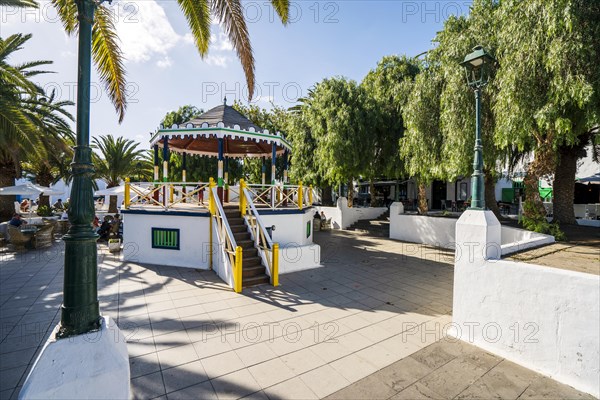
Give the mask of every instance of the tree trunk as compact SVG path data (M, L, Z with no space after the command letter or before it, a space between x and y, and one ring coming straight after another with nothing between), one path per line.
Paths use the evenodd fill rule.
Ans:
M495 188L496 180L491 172L485 171L484 176L485 203L486 208L492 211L499 220L501 217L500 211L495 197Z
M551 148L547 144L549 141L539 144L534 154L534 159L530 164L528 168L527 173L524 179L525 201L523 215L531 220L542 221L546 216L546 211L539 193L539 181L542 176L553 172L555 164L553 154Z
M5 221L10 220L15 212L14 202L16 201L16 197L13 195L4 195L0 197L0 215L1 221ZM4 187L13 186L15 182L15 171L14 166L11 162L6 164L0 164L0 187Z
M351 178L348 183L347 195L347 199L348 207L352 208L353 204L354 191L353 184L353 179Z
M333 206L332 189L332 185L326 185L322 187L322 196L321 201L323 206Z
M576 220L573 207L574 199L575 181L577 166L577 161L580 157L584 148L579 146L575 147L560 146L559 151L559 158L556 165L554 177L553 192L553 222L557 222L561 224L576 224Z
M36 177L36 183L42 186L49 187L52 183L52 176L47 176L43 174L38 174ZM38 207L45 206L50 207L50 203L49 196L45 195L41 195L39 198L38 203Z
M427 215L428 211L428 206L426 194L426 184L424 183L419 183L418 186L418 210L419 214L423 215Z
M110 195L108 213L113 214L114 214L118 213L117 202L117 196L115 195Z
M373 179L372 181L371 179L369 183L370 201L370 206L372 207L374 207L379 206L375 203L377 202L375 194L375 187Z

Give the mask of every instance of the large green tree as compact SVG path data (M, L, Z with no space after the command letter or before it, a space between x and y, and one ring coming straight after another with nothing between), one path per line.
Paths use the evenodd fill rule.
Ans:
M72 104L64 101L56 101L53 93L47 94L31 80L38 75L47 72L36 68L52 63L48 61L34 61L17 64L10 63L9 58L22 48L32 35L15 34L4 39L0 37L0 187L12 186L16 178L20 177L23 162L45 161L57 154L65 141L72 135L68 122L72 117L65 108ZM3 218L9 217L14 211L13 202L15 196L0 196L0 213Z
M189 121L200 116L204 111L192 105L185 105L178 108L178 110L168 112L162 120L161 124L168 128L172 127L173 123L179 125Z
M501 65L496 78L498 89L498 100L495 108L496 120L498 125L496 141L501 147L517 146L520 151L533 150L534 156L528 167L525 181L527 198L525 213L532 220L543 220L545 214L538 191L538 179L544 175L554 173L554 218L561 223L575 223L573 207L573 193L577 160L581 157L583 148L590 143L600 120L600 46L598 39L600 35L600 3L591 1L579 0L534 0L527 2L508 0L502 2L494 16L498 23L498 55Z
M372 160L368 166L366 174L370 181L371 204L374 204L375 194L373 183L374 178L397 178L404 175L401 159L398 155L400 139L404 134L405 126L403 111L411 92L414 79L419 72L419 68L416 61L405 56L393 56L384 56L378 63L377 66L366 75L361 84L372 101L368 103L371 107L368 111L373 117L373 123L370 127L369 135L373 135L374 143L372 150Z
M369 103L371 101L364 88L352 80L340 77L326 79L315 85L310 98L310 105L303 110L306 122L316 143L315 150L315 166L317 173L323 180L332 184L348 183L348 204L352 206L353 194L353 181L366 173L373 158L373 153L367 150L374 147L375 138L369 127L373 125L373 116L367 111L372 107Z

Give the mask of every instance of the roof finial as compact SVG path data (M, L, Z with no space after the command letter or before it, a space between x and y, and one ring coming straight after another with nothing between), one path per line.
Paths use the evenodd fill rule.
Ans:
M227 98L225 95L224 100L224 105L227 105Z

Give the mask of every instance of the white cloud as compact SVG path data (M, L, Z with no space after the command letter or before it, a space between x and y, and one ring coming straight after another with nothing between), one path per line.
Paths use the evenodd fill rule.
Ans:
M180 35L173 29L162 7L154 0L146 0L146 1L122 3L117 4L116 26L124 55L129 62L147 62L156 55L165 57L156 64L165 65L166 56L170 50L180 43L188 44L193 41L190 34Z
M211 49L219 51L233 51L233 46L229 40L227 36L221 29L217 29L216 35L213 31L213 35L211 37Z
M172 66L172 61L170 57L166 56L165 57L157 61L156 64L159 68L166 69Z
M231 57L230 57L226 55L211 55L213 54L206 56L205 61L208 65L221 67L226 68L231 60Z

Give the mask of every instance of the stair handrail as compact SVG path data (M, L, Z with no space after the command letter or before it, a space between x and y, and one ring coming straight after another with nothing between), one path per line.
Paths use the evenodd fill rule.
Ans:
M242 291L242 268L243 258L242 247L237 245L235 238L232 232L225 213L218 195L217 187L212 177L209 184L210 190L209 209L212 217L215 221L217 228L218 241L224 245L224 250L228 256L232 269L232 273L234 284L234 291L238 293Z
M266 258L271 278L271 284L278 287L279 244L273 242L265 227L252 199L251 193L242 179L240 182L241 193L240 198L240 209L242 216L246 218L252 234L254 238L255 246L266 253ZM270 258L267 254L271 256Z

